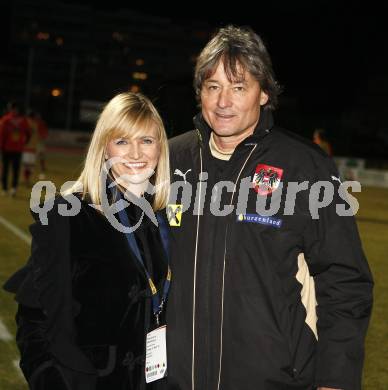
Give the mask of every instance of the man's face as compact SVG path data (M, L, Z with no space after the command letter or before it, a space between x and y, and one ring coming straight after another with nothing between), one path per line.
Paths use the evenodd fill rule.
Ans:
M202 113L206 121L213 130L216 135L220 137L241 136L246 137L250 135L253 131L258 122L260 113L260 107L268 101L268 96L265 92L261 90L259 83L248 71L241 72L242 77L237 80L229 81L225 72L223 62L220 61L214 74L204 81L201 91L201 97Z

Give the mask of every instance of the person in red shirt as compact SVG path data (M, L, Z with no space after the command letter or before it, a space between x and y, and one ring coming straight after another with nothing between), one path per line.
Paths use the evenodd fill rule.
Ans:
M0 147L2 154L2 188L4 193L7 193L8 189L8 176L10 167L12 167L12 172L13 174L10 195L14 197L18 186L20 169L21 158L24 147L30 137L30 129L27 121L19 112L19 106L15 103L10 103L8 107L10 111L3 117L1 125Z

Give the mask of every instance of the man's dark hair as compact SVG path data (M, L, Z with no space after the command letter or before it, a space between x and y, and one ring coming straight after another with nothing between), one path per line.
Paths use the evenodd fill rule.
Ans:
M263 108L275 109L278 103L278 99L281 89L275 78L270 57L262 40L250 27L237 27L230 25L220 29L212 39L207 44L198 57L195 70L194 83L194 87L198 100L199 98L203 82L211 76L215 71L221 60L223 62L225 71L229 81L241 79L244 72L248 71L253 77L257 79L263 91L268 94L269 99Z

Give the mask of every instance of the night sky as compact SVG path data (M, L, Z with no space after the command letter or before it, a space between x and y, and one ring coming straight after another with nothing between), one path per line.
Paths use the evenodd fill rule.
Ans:
M133 9L149 14L166 17L181 23L194 20L205 21L215 28L231 23L238 25L249 25L264 39L273 61L275 72L280 83L284 88L284 96L291 96L300 99L311 109L323 112L327 110L340 111L365 95L370 99L370 86L376 83L387 87L381 98L388 98L388 20L388 6L381 4L377 6L369 2L321 1L255 1L257 11L252 10L247 2L237 2L241 7L227 5L225 0L221 6L214 2L182 2L182 6L173 6L171 2L156 2L150 6L148 2L138 2L148 6L129 1L110 0L104 3L89 1L82 2L101 9L124 8ZM75 0L63 0L67 3L83 3Z
M381 71L387 80L388 53L388 6L384 3L377 5L372 2L320 0L310 1L305 0L293 1L255 1L255 11L245 2L236 2L236 6L226 5L226 1L220 2L222 6L214 2L182 2L180 6L174 6L169 2L156 2L151 5L147 2L139 2L147 5L136 4L136 2L113 0L106 4L91 1L85 2L101 9L123 8L134 9L148 14L166 17L181 23L188 21L205 21L216 28L228 24L249 25L264 39L271 55L276 73L281 84L285 86L285 91L297 92L300 88L322 92L314 95L318 100L318 104L338 106L344 104L365 83L372 79ZM65 2L75 2L79 4L79 1L65 0Z
M173 6L171 2L159 2L147 6L129 1L120 1L112 0L101 4L93 1L83 2L98 8L110 10L124 8L133 9L144 13L168 18L180 24L204 21L215 29L230 23L237 25L249 25L262 37L270 53L277 78L284 90L277 115L283 126L293 128L303 124L308 128L310 124L306 118L311 117L311 125L318 127L328 127L330 132L339 123L344 112L361 112L359 121L366 117L364 126L368 127L370 121L379 118L373 125L375 132L386 133L388 141L388 127L385 123L385 107L388 101L388 6L383 4L377 6L371 2L311 1L259 1L255 3L257 10L253 10L246 2L235 2L236 6L227 5L225 0L221 6L212 2L182 2L181 6ZM80 3L79 1L63 0L68 3ZM295 117L305 118L304 122L296 120Z
M170 17L174 20L205 20L216 28L229 23L240 25L249 25L263 38L270 53L278 80L284 89L282 96L283 101L294 102L297 111L296 116L305 118L311 116L311 122L292 119L292 102L285 111L280 104L277 116L283 126L294 128L306 123L318 127L325 127L333 137L336 132L343 115L356 115L358 122L364 122L359 139L360 144L370 128L371 143L378 143L380 138L388 140L388 125L385 119L386 106L388 102L388 5L377 5L370 2L357 2L325 1L291 1L256 2L258 11L254 11L240 1L241 8L231 7L206 7L193 4L188 11L185 7L177 8L161 6L152 9L138 6L137 9L149 13ZM342 134L348 139L347 144L351 143L351 135ZM384 149L378 153L384 155Z
M388 30L387 23L388 8L385 4L377 6L369 2L316 1L288 1L256 2L258 10L254 11L244 2L240 2L241 8L230 6L209 6L213 2L207 2L206 6L197 2L185 3L180 7L166 5L166 2L160 2L150 7L129 5L125 2L114 1L113 6L132 8L150 14L167 17L180 22L196 20L207 22L216 28L230 23L240 25L249 25L263 38L271 55L276 75L284 90L283 97L297 99L307 112L313 112L323 116L329 111L335 115L360 104L374 107L388 98Z

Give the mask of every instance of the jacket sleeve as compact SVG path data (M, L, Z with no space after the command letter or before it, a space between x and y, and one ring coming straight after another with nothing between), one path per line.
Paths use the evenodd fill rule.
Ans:
M48 390L52 389L67 390L68 388L58 366L49 350L49 343L47 338L46 317L41 309L37 308L32 308L19 304L18 311L16 316L17 328L16 340L21 356L20 366L28 382L31 389L42 390Z
M318 336L316 374L316 386L332 387L347 390L360 390L364 355L364 342L371 312L373 296L372 297L373 282L370 270L363 252L354 216L339 216L335 205L347 203L339 196L339 185L337 169L331 160L327 159L324 164L318 164L318 180L324 180L334 186L334 197L332 202L326 207L319 209L319 219L311 218L304 232L305 253L311 274L315 279L317 302L317 324Z

